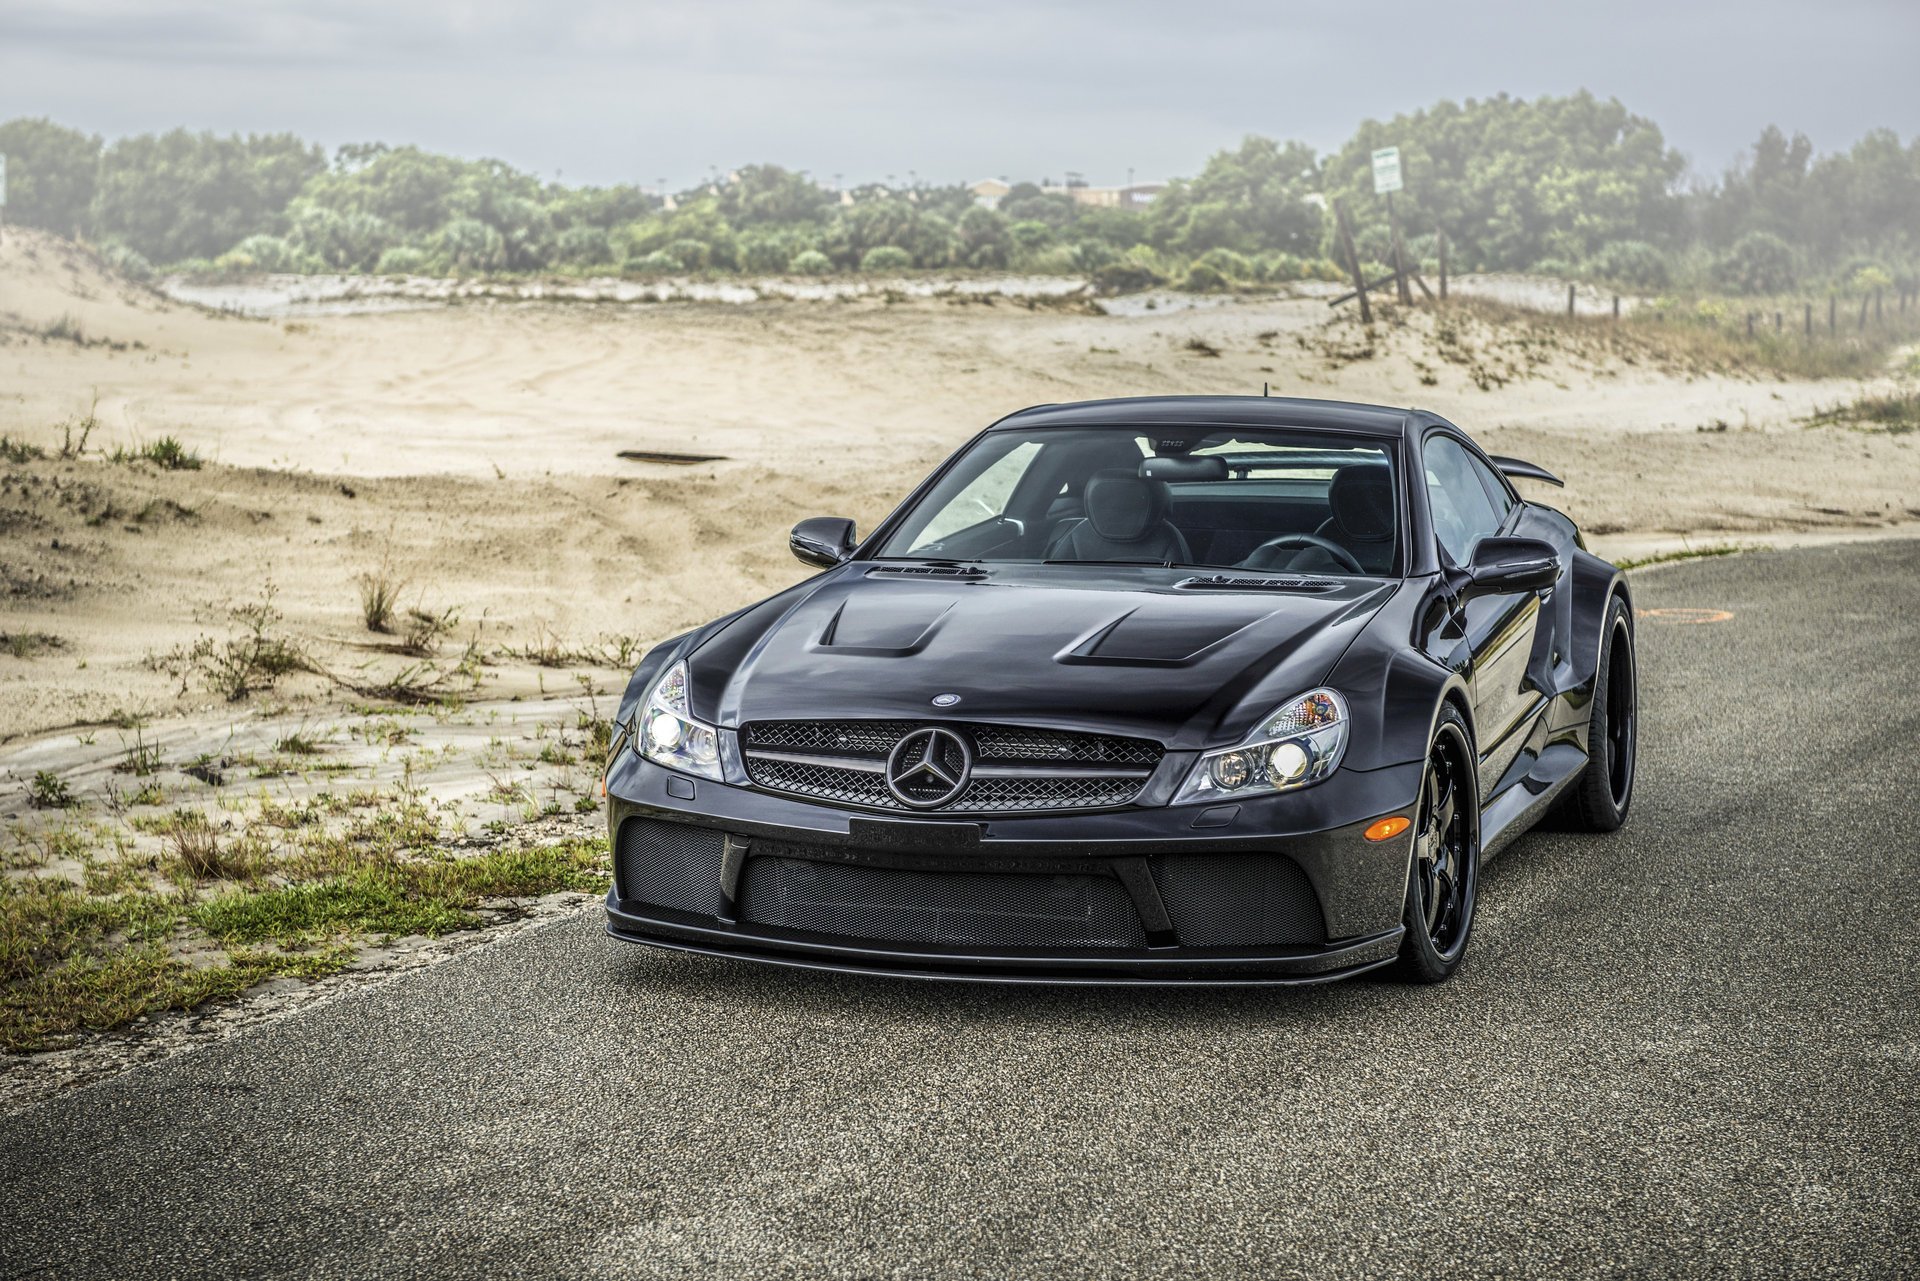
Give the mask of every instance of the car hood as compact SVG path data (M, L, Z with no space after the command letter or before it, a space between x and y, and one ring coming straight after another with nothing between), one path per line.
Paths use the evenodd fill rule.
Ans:
M1179 587L1195 570L1106 566L999 566L974 580L930 580L855 561L745 612L697 649L690 662L695 709L726 728L771 719L899 718L994 722L1093 729L1151 737L1176 748L1203 746L1240 703L1256 695L1276 701L1319 684L1396 585L1376 579L1340 579L1321 590L1197 590ZM933 698L958 695L950 705L936 707Z

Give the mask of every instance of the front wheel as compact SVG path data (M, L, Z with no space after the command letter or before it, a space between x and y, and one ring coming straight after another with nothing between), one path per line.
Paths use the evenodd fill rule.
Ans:
M1420 796L1404 916L1406 932L1397 964L1398 976L1409 982L1438 983L1452 976L1465 954L1474 918L1480 850L1480 820L1475 759L1464 720L1450 705L1442 712L1431 744Z

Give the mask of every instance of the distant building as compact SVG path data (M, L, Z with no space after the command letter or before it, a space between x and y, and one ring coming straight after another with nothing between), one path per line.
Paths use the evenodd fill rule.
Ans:
M1123 186L1096 187L1071 177L1064 185L1055 185L1048 179L1039 187L1044 194L1063 195L1082 206L1123 209L1136 211L1145 209L1166 186L1165 182L1141 182ZM996 209L1011 190L1011 184L999 179L986 179L971 184L969 188L977 203L989 209Z
M997 179L984 179L971 184L970 189L977 204L988 209L996 209L1001 201L1011 189L1010 183Z
M1064 195L1081 205L1106 208L1117 208L1136 211L1146 208L1167 184L1163 182L1144 182L1125 186L1097 187L1072 182L1063 186L1049 186L1041 188L1045 193Z

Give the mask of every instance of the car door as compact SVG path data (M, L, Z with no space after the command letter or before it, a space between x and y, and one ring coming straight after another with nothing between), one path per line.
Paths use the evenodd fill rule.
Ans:
M1515 733L1541 695L1529 687L1527 670L1539 621L1540 597L1536 591L1491 593L1452 603L1470 653L1470 684L1483 787L1498 779L1524 739ZM1434 533L1442 562L1458 570L1466 570L1481 539L1503 533L1516 514L1516 505L1506 487L1461 440L1443 431L1427 436L1423 460Z

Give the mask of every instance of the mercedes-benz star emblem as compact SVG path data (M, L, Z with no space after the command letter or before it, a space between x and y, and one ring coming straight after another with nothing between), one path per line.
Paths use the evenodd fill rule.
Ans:
M931 701L932 705L943 708L953 706L961 702L961 696L954 693L941 693L932 697Z
M914 809L931 809L946 805L958 797L968 784L972 763L972 750L959 733L941 727L929 727L910 732L896 744L887 762L885 780L890 793L903 804Z

